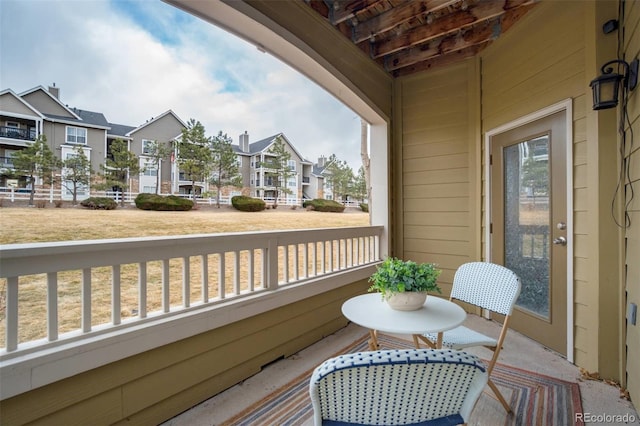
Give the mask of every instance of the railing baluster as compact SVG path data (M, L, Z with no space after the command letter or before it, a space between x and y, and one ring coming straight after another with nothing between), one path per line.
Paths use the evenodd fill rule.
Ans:
M302 277L305 278L309 277L310 274L308 269L309 265L309 258L308 249L309 243L304 243L303 246L303 251L302 255L303 259L303 270L304 272Z
M294 281L298 281L300 276L299 271L299 255L298 257L299 251L299 244L296 244L292 246L293 250L293 263Z
M112 321L113 325L118 325L121 321L121 272L120 265L113 265L112 268Z
M218 287L219 295L220 299L224 299L226 296L226 291L225 287L226 275L225 258L225 254L225 252L218 253Z
M164 313L168 313L170 310L170 259L163 259L162 264L162 308Z
M140 262L138 265L138 316L141 318L146 318L147 314L147 262Z
M321 241L321 260L320 264L321 268L321 274L325 274L327 269L326 262L327 262L326 257L327 259L327 245L326 241Z
M250 292L253 292L255 288L254 271L254 266L255 268L254 261L255 263L254 254L254 249L250 249L247 253L247 266L248 284L248 288Z
M289 249L288 251L289 246L288 245L284 245L283 247L282 245L283 253L283 268L282 266L283 274L283 281L284 283L288 283L289 279Z
M86 268L82 270L82 288L81 292L82 306L82 316L81 323L82 331L86 333L91 331L92 327L92 305L91 298L92 294L91 279L91 268Z
M201 256L201 263L202 267L201 268L202 290L202 302L206 304L209 300L209 293L208 284L209 286L208 277L208 256L205 254Z
M235 260L234 269L234 294L238 296L241 292L240 283L240 274L241 270L240 261L240 251L235 250L234 255L234 262Z
M6 302L6 348L7 352L16 351L18 344L18 284L19 280L18 277L10 277L7 279Z
M190 307L190 257L183 257L182 261L183 265L182 290L183 307Z
M311 255L312 259L312 275L315 276L317 275L317 264L318 260L317 249L317 241L316 241L312 243L312 251Z
M58 338L58 295L57 276L57 272L47 273L47 320L48 328L47 333L49 341L56 341Z
M334 254L334 250L335 240L330 240L329 243L329 272L331 272L335 271L334 264L334 257L333 259Z

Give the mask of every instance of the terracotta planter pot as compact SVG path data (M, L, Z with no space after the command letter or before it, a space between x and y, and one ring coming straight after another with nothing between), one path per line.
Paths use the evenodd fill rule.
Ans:
M428 292L403 292L401 293L395 293L387 298L387 302L392 309L397 310L406 311L410 311L420 309L425 302Z

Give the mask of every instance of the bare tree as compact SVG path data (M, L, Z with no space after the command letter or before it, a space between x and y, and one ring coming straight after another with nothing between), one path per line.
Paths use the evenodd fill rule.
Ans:
M371 212L372 205L371 198L371 192L370 169L370 159L368 151L368 123L363 119L361 119L361 157L364 170L364 175L366 186L366 193L369 212Z

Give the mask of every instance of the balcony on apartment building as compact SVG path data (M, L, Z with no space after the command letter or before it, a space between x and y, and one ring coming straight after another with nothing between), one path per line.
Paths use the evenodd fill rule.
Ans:
M301 348L318 332L303 332L303 340L278 332L279 339L260 343L253 337L261 334L260 328L274 328L263 319L275 313L293 331L302 327L319 327L314 321L303 321L293 326L300 317L315 312L325 319L336 300L354 291L353 284L366 281L381 258L380 247L383 230L382 225L346 228L218 234L4 245L0 262L0 277L6 284L5 331L1 333L0 364L0 400L19 398L35 389L42 395L43 389L68 380L110 370L118 377L119 366L138 356L153 356L178 345L182 356L188 351L190 339L204 339L227 355L229 349L219 347L231 328L234 343L248 338L252 343L241 357L223 356L214 370L229 371L251 364L246 358L255 351ZM32 327L33 317L24 316L24 294L37 288L46 289L41 334L35 339L25 338L25 331ZM69 288L78 288L74 309L78 318L68 321ZM110 380L96 380L97 388L113 386ZM231 386L237 379L222 378L220 383ZM106 289L108 296L99 303L96 298ZM321 329L334 328L335 319ZM257 363L264 363L263 355L257 355ZM157 404L158 400L140 409L144 410ZM281 338L292 339L289 343L277 342ZM124 379L136 381L135 374ZM198 352L206 349L198 343ZM161 367L155 374L164 374Z
M4 116L0 116L0 121L6 125L0 126L0 138L3 144L16 144L20 146L25 146L25 141L35 141L36 137L36 128L34 120L15 119L11 117Z

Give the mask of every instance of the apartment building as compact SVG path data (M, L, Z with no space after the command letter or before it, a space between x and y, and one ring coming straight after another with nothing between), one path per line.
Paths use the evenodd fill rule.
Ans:
M298 199L303 199L323 198L324 190L324 163L322 167L306 159L283 133L276 134L252 143L249 139L249 134L245 131L239 138L239 145L232 145L238 157L244 186L250 190L250 196L267 199L275 197L276 190L275 183L276 176L273 170L265 166L274 155L269 151L279 137L285 145L285 149L290 155L289 166L291 171L295 172L286 183L286 188L290 190L288 194L280 194L280 197L285 197L289 200Z
M149 163L148 148L150 143L154 141L172 146L186 125L171 109L139 126L133 126L108 122L103 113L68 107L60 101L60 89L54 86L47 87L39 86L18 94L9 88L0 92L0 186L21 188L27 185L26 178L13 175L12 155L18 151L25 148L41 135L45 136L49 147L56 157L63 160L74 154L75 148L80 147L90 161L92 170L98 172L110 154L110 145L117 139L125 140L130 150L138 156L142 172L136 176L130 176L130 192L155 192L158 174L162 183L161 192L170 193L176 188L180 188L179 174L169 159L160 162L160 167L151 167ZM89 195L91 188L83 188L78 197L83 198ZM63 188L61 195L63 199L71 198L71 194Z
M138 126L114 123L107 120L103 113L70 107L60 100L60 89L54 85L47 88L37 86L19 94L10 89L0 91L0 187L26 188L27 177L14 175L11 157L18 151L25 148L41 135L45 136L50 149L60 159L66 159L75 154L75 149L79 146L90 161L92 170L98 173L111 155L110 145L117 139L125 141L129 150L139 158L141 173L129 177L129 191L133 193L150 193L199 195L214 189L205 181L192 183L180 169L176 142L188 126L172 109L150 119ZM279 136L291 155L289 166L294 173L286 183L289 194L279 194L290 202L302 199L323 198L325 193L324 182L326 159L322 156L316 164L307 160L282 132L252 143L248 140L250 135L246 132L239 136L239 144L232 146L237 155L243 180L243 188L226 188L226 195L243 192L253 196L267 199L275 196L275 172L265 167L265 162L274 155L268 151ZM161 160L158 166L153 164L149 149L154 141L171 146L174 152L169 158ZM72 199L72 193L58 182L62 199ZM78 194L79 200L88 197L93 188L81 188Z

